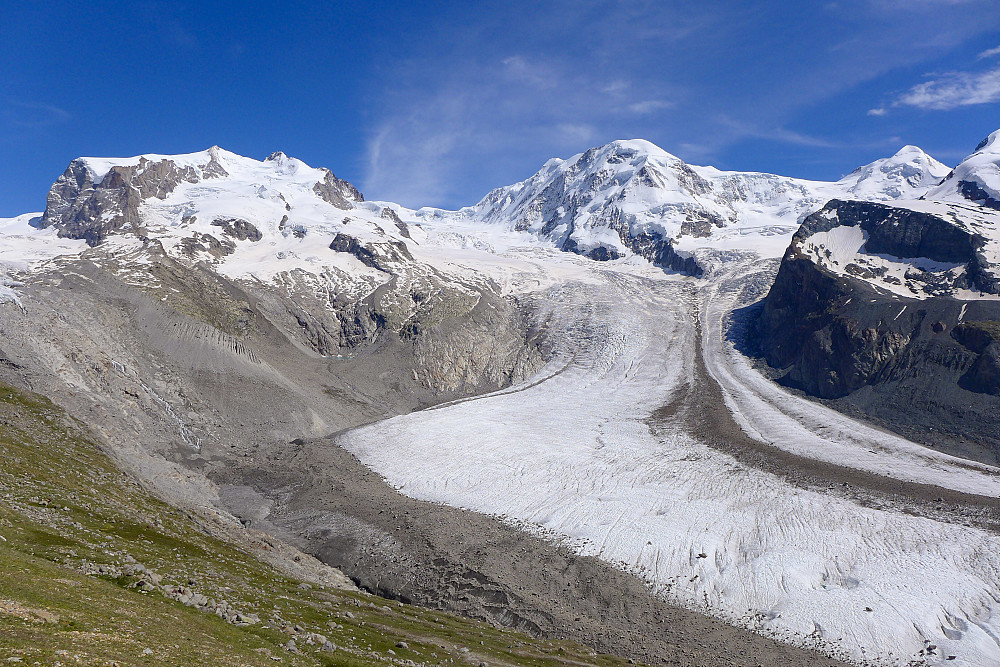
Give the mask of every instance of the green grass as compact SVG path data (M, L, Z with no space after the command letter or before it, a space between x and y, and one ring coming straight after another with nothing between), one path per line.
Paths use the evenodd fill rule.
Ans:
M196 517L161 502L113 466L83 429L44 398L0 385L0 652L0 664L15 658L28 665L307 665L438 664L470 664L546 666L564 664L609 666L624 664L620 659L592 654L587 648L567 642L550 642L451 615L389 601L361 593L316 587L306 588L232 544L212 536L205 528L206 518ZM241 613L258 615L259 623L237 626L206 610L186 606L156 590L144 593L136 589L137 576L85 575L85 566L123 566L132 559L163 576L162 584L185 585L215 601L224 600ZM304 636L319 632L338 647L333 652L306 644ZM290 637L295 639L299 653L283 650Z
M982 321L974 321L964 322L958 326L960 327L974 329L985 332L992 340L1000 340L1000 321L980 320Z

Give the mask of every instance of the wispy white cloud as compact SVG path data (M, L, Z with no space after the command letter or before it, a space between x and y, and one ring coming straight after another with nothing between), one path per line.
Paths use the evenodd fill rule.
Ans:
M1000 55L1000 46L995 47L981 52L977 55L977 60L985 59Z
M27 101L10 101L5 105L4 114L10 124L20 127L29 128L38 128L59 125L70 120L72 116L69 111L50 104Z
M548 64L530 60L521 55L513 55L502 59L503 75L508 81L527 85L540 90L550 89L558 85L558 74Z
M654 99L652 100L645 100L629 104L627 108L630 112L637 114L647 114L671 108L675 106L673 103L663 100Z
M763 139L787 145L817 148L843 148L846 143L826 138L796 131L780 126L760 125L744 119L738 119L727 116L719 116L718 123L728 128L735 137L744 138Z
M878 117L884 116L888 114L888 110L884 107L875 107L877 108L872 108L867 111L867 116Z
M1000 101L1000 68L975 73L967 72L951 72L914 86L898 98L894 104L932 110L949 110L957 107L993 103Z
M586 145L593 142L597 136L597 130L591 125L583 123L559 123L555 127L564 142L571 144L582 145Z
M409 206L467 204L503 181L530 176L531 170L512 170L510 166L528 154L536 155L531 167L536 168L548 157L567 156L612 139L646 134L674 104L651 95L652 90L637 86L613 72L587 71L553 58L518 54L501 57L488 64L474 63L453 69L447 78L436 78L432 85L420 75L421 67L408 69L407 84L386 92L383 97L386 110L371 134L367 149L367 170L361 188L368 196L400 202ZM473 197L465 191L470 181L483 183Z

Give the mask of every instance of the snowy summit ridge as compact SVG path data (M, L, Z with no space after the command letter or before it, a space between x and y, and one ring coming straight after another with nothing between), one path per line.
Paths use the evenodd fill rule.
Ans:
M454 212L428 208L415 211L390 203L367 202L356 188L327 169L314 168L279 151L260 162L216 147L182 156L149 154L127 158L77 158L50 189L44 214L30 223L38 229L54 229L61 239L79 239L94 247L113 237L158 241L167 253L210 262L232 278L251 274L267 280L283 271L301 269L318 276L330 266L371 272L374 260L333 257L338 253L358 256L365 245L382 247L384 255L403 259L413 239L449 221L484 230L490 227L529 234L545 243L601 261L638 255L662 267L699 275L703 269L694 256L703 249L752 250L768 258L781 256L802 220L834 198L879 201L916 200L942 182L973 183L988 195L1000 191L988 159L997 145L995 132L973 157L982 162L970 174L957 170L947 177L948 168L914 146L905 146L893 156L869 163L836 182L813 181L757 172L738 172L691 165L650 142L639 139L615 141L565 159L552 159L527 180L493 190L477 204Z
M834 197L857 198L882 201L918 197L948 174L948 168L919 149L908 145L896 154L864 166L836 182L811 181L757 172L722 171L713 167L693 166L646 140L614 141L564 160L552 159L527 180L494 190L478 203L457 213L474 221L498 224L553 240L560 247L599 259L611 259L636 252L661 265L664 258L649 250L652 245L662 255L664 242L682 255L703 247L752 249L768 256L780 256L801 219Z
M946 201L973 201L994 209L1000 209L1000 130L996 130L980 142L973 153L962 161L943 181L939 186L931 190L927 195L927 199Z
M918 198L915 191L905 198L878 204L869 197L862 201L832 200L805 221L793 240L789 253L800 252L828 272L866 282L880 291L904 297L924 299L944 295L965 299L1000 295L1000 131L996 131L980 143L974 152ZM903 170L892 168L891 174L919 180L921 188L939 165L926 163L916 149L911 149L916 158L901 162ZM933 168L918 176L920 162Z

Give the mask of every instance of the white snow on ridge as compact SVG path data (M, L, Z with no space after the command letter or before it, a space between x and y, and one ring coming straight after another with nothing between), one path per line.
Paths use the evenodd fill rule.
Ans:
M929 191L927 199L946 201L967 201L959 190L961 182L969 182L978 186L989 196L996 200L1000 200L1000 129L989 135L977 148L975 152L963 160L940 186Z
M312 178L313 182L324 179L324 170L310 167L300 160L288 157L281 153L275 153L276 159L272 160L258 161L214 146L205 150L192 153L172 155L148 154L119 158L82 157L77 160L86 166L94 183L100 183L107 175L113 167L134 167L144 160L150 163L155 163L167 160L174 162L178 167L194 169L200 176L205 166L214 160L231 175L245 175L252 173L263 175L268 172L278 175L294 175L298 173L302 180Z
M42 213L29 213L11 218L0 219L0 265L11 270L21 272L30 271L41 263L58 256L77 253L86 248L86 243L81 240L58 238L56 229L37 229L29 223L40 218Z
M569 235L583 251L603 245L631 257L612 224L626 224L632 232L674 237L676 250L685 255L703 248L751 250L765 257L781 256L802 217L832 198L864 185L866 196L887 200L907 187L913 196L940 164L912 146L859 170L839 183L824 183L751 172L727 172L708 167L692 167L645 140L616 141L566 160L551 159L533 178L495 191L477 205L452 212L433 209L408 210L391 203L357 202L348 212L324 202L312 189L329 173L279 153L262 162L218 148L182 155L148 155L125 158L79 158L98 183L113 166L136 166L144 159L153 164L166 159L196 171L198 183L180 182L164 199L149 198L139 207L146 234L158 239L171 254L191 253L191 237L197 234L224 240L219 227L212 224L217 218L240 218L253 224L262 234L261 241L237 241L232 254L195 253L195 259L209 262L228 277L269 281L289 271L302 271L318 277L334 271L342 281L373 285L383 283L387 276L348 255L331 251L328 244L337 233L346 233L364 243L404 243L412 253L423 235L443 224L476 223L484 232L493 222L506 229L520 229L547 244L558 245ZM388 207L407 223L414 244L381 212ZM60 253L76 253L82 248L59 245ZM225 170L224 176L209 168L212 163Z
M552 160L526 181L493 190L478 204L452 212L428 209L411 212L415 220L460 219L505 226L548 238L560 246L569 238L583 252L602 246L626 255L630 253L617 231L623 228L632 236L645 233L674 238L676 247L688 251L704 248L752 250L769 257L780 257L801 220L832 198L858 198L886 201L902 197L917 198L947 174L948 168L913 146L905 147L895 155L862 167L838 182L811 181L755 172L735 172L690 165L646 140L616 141L563 160Z
M845 193L856 199L881 201L896 199L915 198L932 187L936 186L950 173L950 168L928 155L921 149L915 146L906 145L890 158L884 158L859 168L837 182L847 188Z
M55 228L42 230L31 226L31 222L40 218L41 213L30 213L10 218L0 219L0 303L14 303L19 306L23 305L17 288L21 287L20 277L56 257L82 252L87 247L84 241L58 238Z
M391 221L380 218L376 209L360 205L350 210L339 209L320 199L311 189L317 181L312 173L303 178L300 169L289 173L259 169L234 170L224 179L210 179L194 183L181 183L162 200L147 199L140 211L148 235L161 241L169 252L180 255L184 241L196 233L225 239L222 228L213 222L236 218L250 222L261 234L261 240L234 240L235 252L220 258L206 257L222 274L235 278L252 278L270 282L278 273L299 269L318 275L328 268L335 268L353 276L383 282L389 277L363 264L351 255L335 252L328 247L337 233L346 233L361 241L382 242L403 240Z
M388 280L390 275L364 264L351 254L332 250L329 245L338 233L344 233L364 244L405 244L408 240L392 220L382 217L383 208L366 202L352 202L349 209L339 208L322 199L313 188L329 174L278 152L262 162L213 147L205 151L183 155L147 155L128 158L80 158L97 182L114 166L136 166L143 157L152 164L167 159L182 168L191 166L197 174L196 182L182 181L162 198L148 197L139 206L142 234L160 243L169 255L191 261L204 261L229 278L273 282L296 273L319 286L334 286L339 290L371 291ZM60 238L56 226L40 230L29 225L29 220L41 216L34 214L0 221L0 263L16 272L32 271L56 256L78 256L89 249L84 241ZM108 254L119 257L134 284L152 280L134 267L149 260L138 238L126 232L112 235L99 247L89 252L95 257ZM225 220L249 222L260 234L260 239L239 239L225 232ZM417 227L406 230L418 243L424 233ZM212 161L227 172L223 176L209 168Z
M923 299L942 294L965 300L978 299L996 299L996 296L953 286L966 272L966 263L939 262L923 257L898 257L882 253L871 253L866 248L868 234L858 226L838 225L827 231L812 234L801 242L800 249L807 257L837 275L859 277L877 288L903 297ZM980 251L984 260L1000 271L1000 211L965 201L902 200L884 203L888 206L930 214L969 233L977 235L986 241Z
M857 275L863 271L868 282L897 295L910 298L928 298L933 295L921 290L919 284L913 281L912 276L930 272L942 278L951 286L965 271L965 264L936 262L926 258L901 258L885 254L868 253L864 248L869 234L859 227L842 225L825 232L814 233L802 243L802 252L818 264L840 276Z

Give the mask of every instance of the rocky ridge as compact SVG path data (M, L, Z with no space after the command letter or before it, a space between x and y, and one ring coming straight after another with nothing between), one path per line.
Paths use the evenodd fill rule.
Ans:
M956 453L996 464L1000 455L997 414L1000 380L996 325L1000 320L1000 215L991 203L1000 157L996 149L998 133L993 133L937 186L929 190L922 199L887 202L833 200L805 219L784 255L774 283L760 310L756 342L768 363L779 372L781 381L814 396L835 400L842 408L863 413L893 428Z
M416 219L431 222L435 218L455 216L479 223L500 225L549 239L562 249L603 261L635 254L665 268L696 275L703 271L694 256L702 248L754 250L766 256L779 256L800 221L833 197L855 197L881 201L919 196L947 174L948 168L916 147L906 146L894 155L861 167L837 182L819 182L754 172L735 172L690 165L649 142L634 140L609 143L564 160L552 159L528 180L492 191L477 204L454 213L425 208L415 212Z

